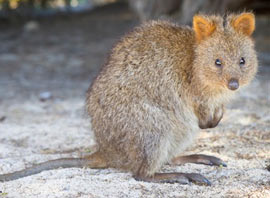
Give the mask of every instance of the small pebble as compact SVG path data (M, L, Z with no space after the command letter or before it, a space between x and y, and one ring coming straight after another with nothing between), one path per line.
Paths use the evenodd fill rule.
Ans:
M39 98L41 102L42 101L43 102L52 98L52 96L51 92L43 92L39 94Z
M40 26L38 22L34 21L28 21L24 26L24 31L27 32L34 32L38 31Z
M269 172L270 170L270 166L269 164L266 168Z
M267 159L266 162L266 168L265 166L266 170L268 170L270 173L270 159Z
M6 118L6 116L0 116L0 122L3 122Z

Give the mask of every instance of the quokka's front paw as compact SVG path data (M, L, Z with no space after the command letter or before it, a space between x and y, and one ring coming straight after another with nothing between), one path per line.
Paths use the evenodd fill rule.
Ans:
M199 122L199 127L202 129L213 128L217 126L221 120L223 116L224 109L223 106L219 108L216 108L213 115L208 115L206 119L200 119Z
M224 108L223 106L219 108L216 108L215 110L213 120L212 119L211 124L210 128L213 128L217 126L223 117L224 112Z

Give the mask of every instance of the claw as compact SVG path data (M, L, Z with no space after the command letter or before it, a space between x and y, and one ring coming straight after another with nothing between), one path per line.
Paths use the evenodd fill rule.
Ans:
M201 175L196 173L184 173L185 175L189 180L189 181L193 182L197 184L202 184L204 185L211 186L211 183L208 179Z

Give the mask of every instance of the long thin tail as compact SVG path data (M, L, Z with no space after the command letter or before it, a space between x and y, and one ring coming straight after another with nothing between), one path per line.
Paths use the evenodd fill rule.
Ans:
M43 171L56 169L61 168L68 168L75 167L80 168L84 167L97 168L106 168L106 163L104 159L97 153L93 153L93 154L87 157L83 158L65 158L53 160L38 164L20 171L18 171L11 173L0 175L0 182L9 181L15 180L20 178L32 175L37 174Z

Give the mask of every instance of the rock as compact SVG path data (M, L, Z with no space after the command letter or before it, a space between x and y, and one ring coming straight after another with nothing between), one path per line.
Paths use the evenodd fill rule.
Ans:
M6 116L0 116L0 122L3 122L6 118Z
M24 31L27 32L35 32L39 30L40 26L38 22L34 21L31 21L27 22L24 26Z
M39 97L40 101L45 102L47 100L51 99L52 97L52 96L51 92L47 91L45 92L41 92L39 95Z

